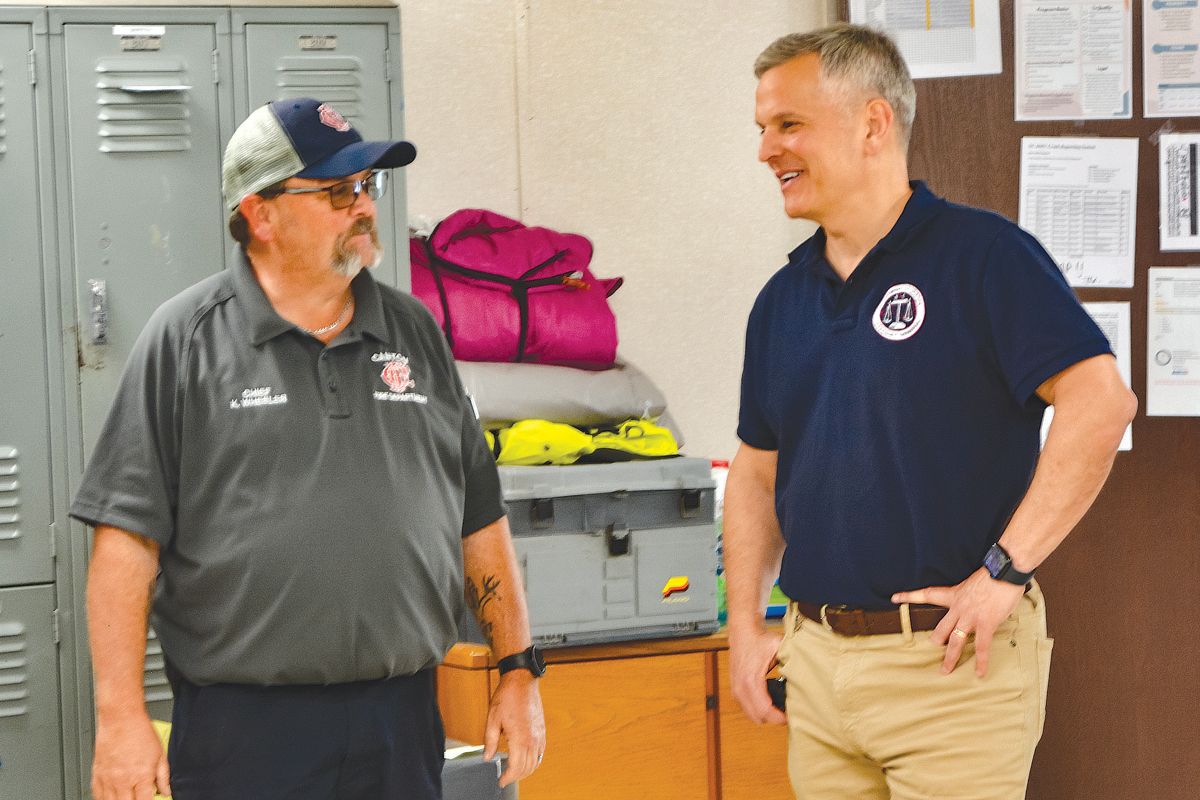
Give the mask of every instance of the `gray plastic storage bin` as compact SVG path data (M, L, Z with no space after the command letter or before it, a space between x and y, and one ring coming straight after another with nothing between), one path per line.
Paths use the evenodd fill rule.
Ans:
M443 800L518 800L518 783L512 783L502 789L499 785L499 777L507 766L507 754L500 753L490 761L484 760L481 754L473 754L445 760L442 771ZM447 747L452 746L453 742L447 739Z
M709 459L678 458L663 460L555 467L503 467L499 470L517 554L523 572L533 640L543 647L712 633L717 630L714 488Z

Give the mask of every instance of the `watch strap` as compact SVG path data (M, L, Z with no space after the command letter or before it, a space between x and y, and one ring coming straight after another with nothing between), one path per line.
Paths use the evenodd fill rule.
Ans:
M499 674L503 675L516 669L526 669L535 677L541 678L545 673L545 664L540 651L535 644L525 650L501 659L497 663Z
M1011 557L1005 549L997 541L989 550L984 560L984 565L992 578L1017 585L1026 585L1032 579L1036 570L1032 570L1028 572L1020 572L1014 568Z

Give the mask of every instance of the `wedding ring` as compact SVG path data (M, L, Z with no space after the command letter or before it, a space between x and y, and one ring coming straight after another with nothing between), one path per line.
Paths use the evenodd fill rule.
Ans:
M952 634L960 636L966 639L969 635L968 633L963 631L956 627L953 629Z

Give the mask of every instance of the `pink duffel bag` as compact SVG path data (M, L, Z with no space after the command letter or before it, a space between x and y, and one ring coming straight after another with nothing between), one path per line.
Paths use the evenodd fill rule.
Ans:
M410 239L412 293L430 309L450 342L455 358L463 361L530 362L605 370L615 362L618 341L615 316L606 301L624 279L597 279L588 268L593 248L586 237L526 225L488 210L466 209L453 213L437 226L428 239Z

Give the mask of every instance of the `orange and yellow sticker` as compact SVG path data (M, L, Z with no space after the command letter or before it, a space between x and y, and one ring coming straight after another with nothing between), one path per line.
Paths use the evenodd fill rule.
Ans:
M686 592L689 587L689 580L687 576L677 576L669 579L663 588L662 593L664 599L669 597L673 594L679 592Z

